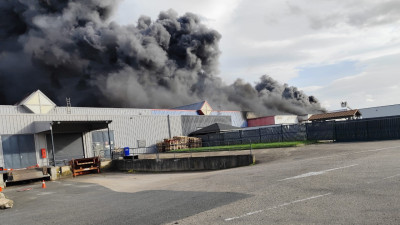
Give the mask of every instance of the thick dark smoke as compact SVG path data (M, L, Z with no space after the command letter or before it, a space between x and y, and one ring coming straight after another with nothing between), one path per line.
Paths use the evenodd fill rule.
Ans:
M153 21L148 17L142 16L135 25L121 26L109 20L118 0L1 0L0 5L0 104L14 104L31 92L40 89L59 105L65 105L65 97L70 97L73 105L80 106L132 107L145 108L169 108L192 103L203 100L208 100L212 106L224 109L253 111L260 114L289 113L299 114L318 112L322 110L317 100L313 96L308 97L296 88L280 84L267 76L263 76L255 87L240 80L231 85L224 85L218 76L218 60L220 53L218 45L221 35L216 31L208 28L202 24L198 16L190 13L180 16L171 10L160 13L157 20Z

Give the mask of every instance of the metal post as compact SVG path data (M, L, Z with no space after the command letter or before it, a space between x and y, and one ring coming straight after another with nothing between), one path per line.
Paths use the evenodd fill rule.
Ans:
M240 144L243 144L242 135L242 130L239 130L239 134Z
M306 141L308 141L308 123L305 123L306 137Z
M56 166L55 153L54 143L53 130L52 125L53 127L53 123L50 123L51 138L52 148L53 162L53 166Z
M333 121L334 127L334 142L338 141L337 140L337 132L336 121L335 120Z
M107 125L108 137L109 143L110 157L112 160L112 152L111 143L110 134L109 123L107 120Z
M250 155L252 155L252 143L251 139L249 139L250 141Z
M169 139L173 138L172 137L171 133L170 120L170 115L167 115L168 129L169 135Z

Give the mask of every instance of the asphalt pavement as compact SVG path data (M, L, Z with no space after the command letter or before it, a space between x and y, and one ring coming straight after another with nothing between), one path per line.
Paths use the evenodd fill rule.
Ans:
M0 224L169 224L400 224L400 141L381 141L375 142L340 143L319 144L295 148L260 150L254 150L258 163L253 166L216 171L193 173L146 173L142 174L112 173L82 176L55 182L47 182L47 189L42 189L40 183L5 188L4 193L15 202L13 208L0 211Z

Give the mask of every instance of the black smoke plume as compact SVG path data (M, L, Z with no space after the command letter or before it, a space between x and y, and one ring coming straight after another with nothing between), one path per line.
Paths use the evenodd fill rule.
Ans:
M289 113L299 114L319 112L323 110L315 97L307 96L296 88L279 84L270 77L264 75L255 87L240 80L231 85L225 85L218 76L218 61L220 52L218 45L221 36L217 31L207 28L196 15L189 13L179 17L173 10L161 12L155 21L145 16L140 17L136 25L121 26L109 20L118 2L114 0L1 0L0 5L0 104L14 104L31 92L40 89L59 105L64 105L65 97L70 97L74 106L86 106L156 108L169 108L192 103L203 100L208 100L212 106L217 106L223 109L255 111L260 114Z

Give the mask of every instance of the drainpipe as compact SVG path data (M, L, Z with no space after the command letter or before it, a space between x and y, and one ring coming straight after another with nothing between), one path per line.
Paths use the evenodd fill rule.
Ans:
M50 124L51 138L52 148L53 164L54 168L56 166L55 155L54 140L53 130L52 125L53 127L53 122L51 123Z
M109 125L109 121L105 122L107 123L108 139L109 143L110 157L112 160L112 150L111 145L110 132Z

